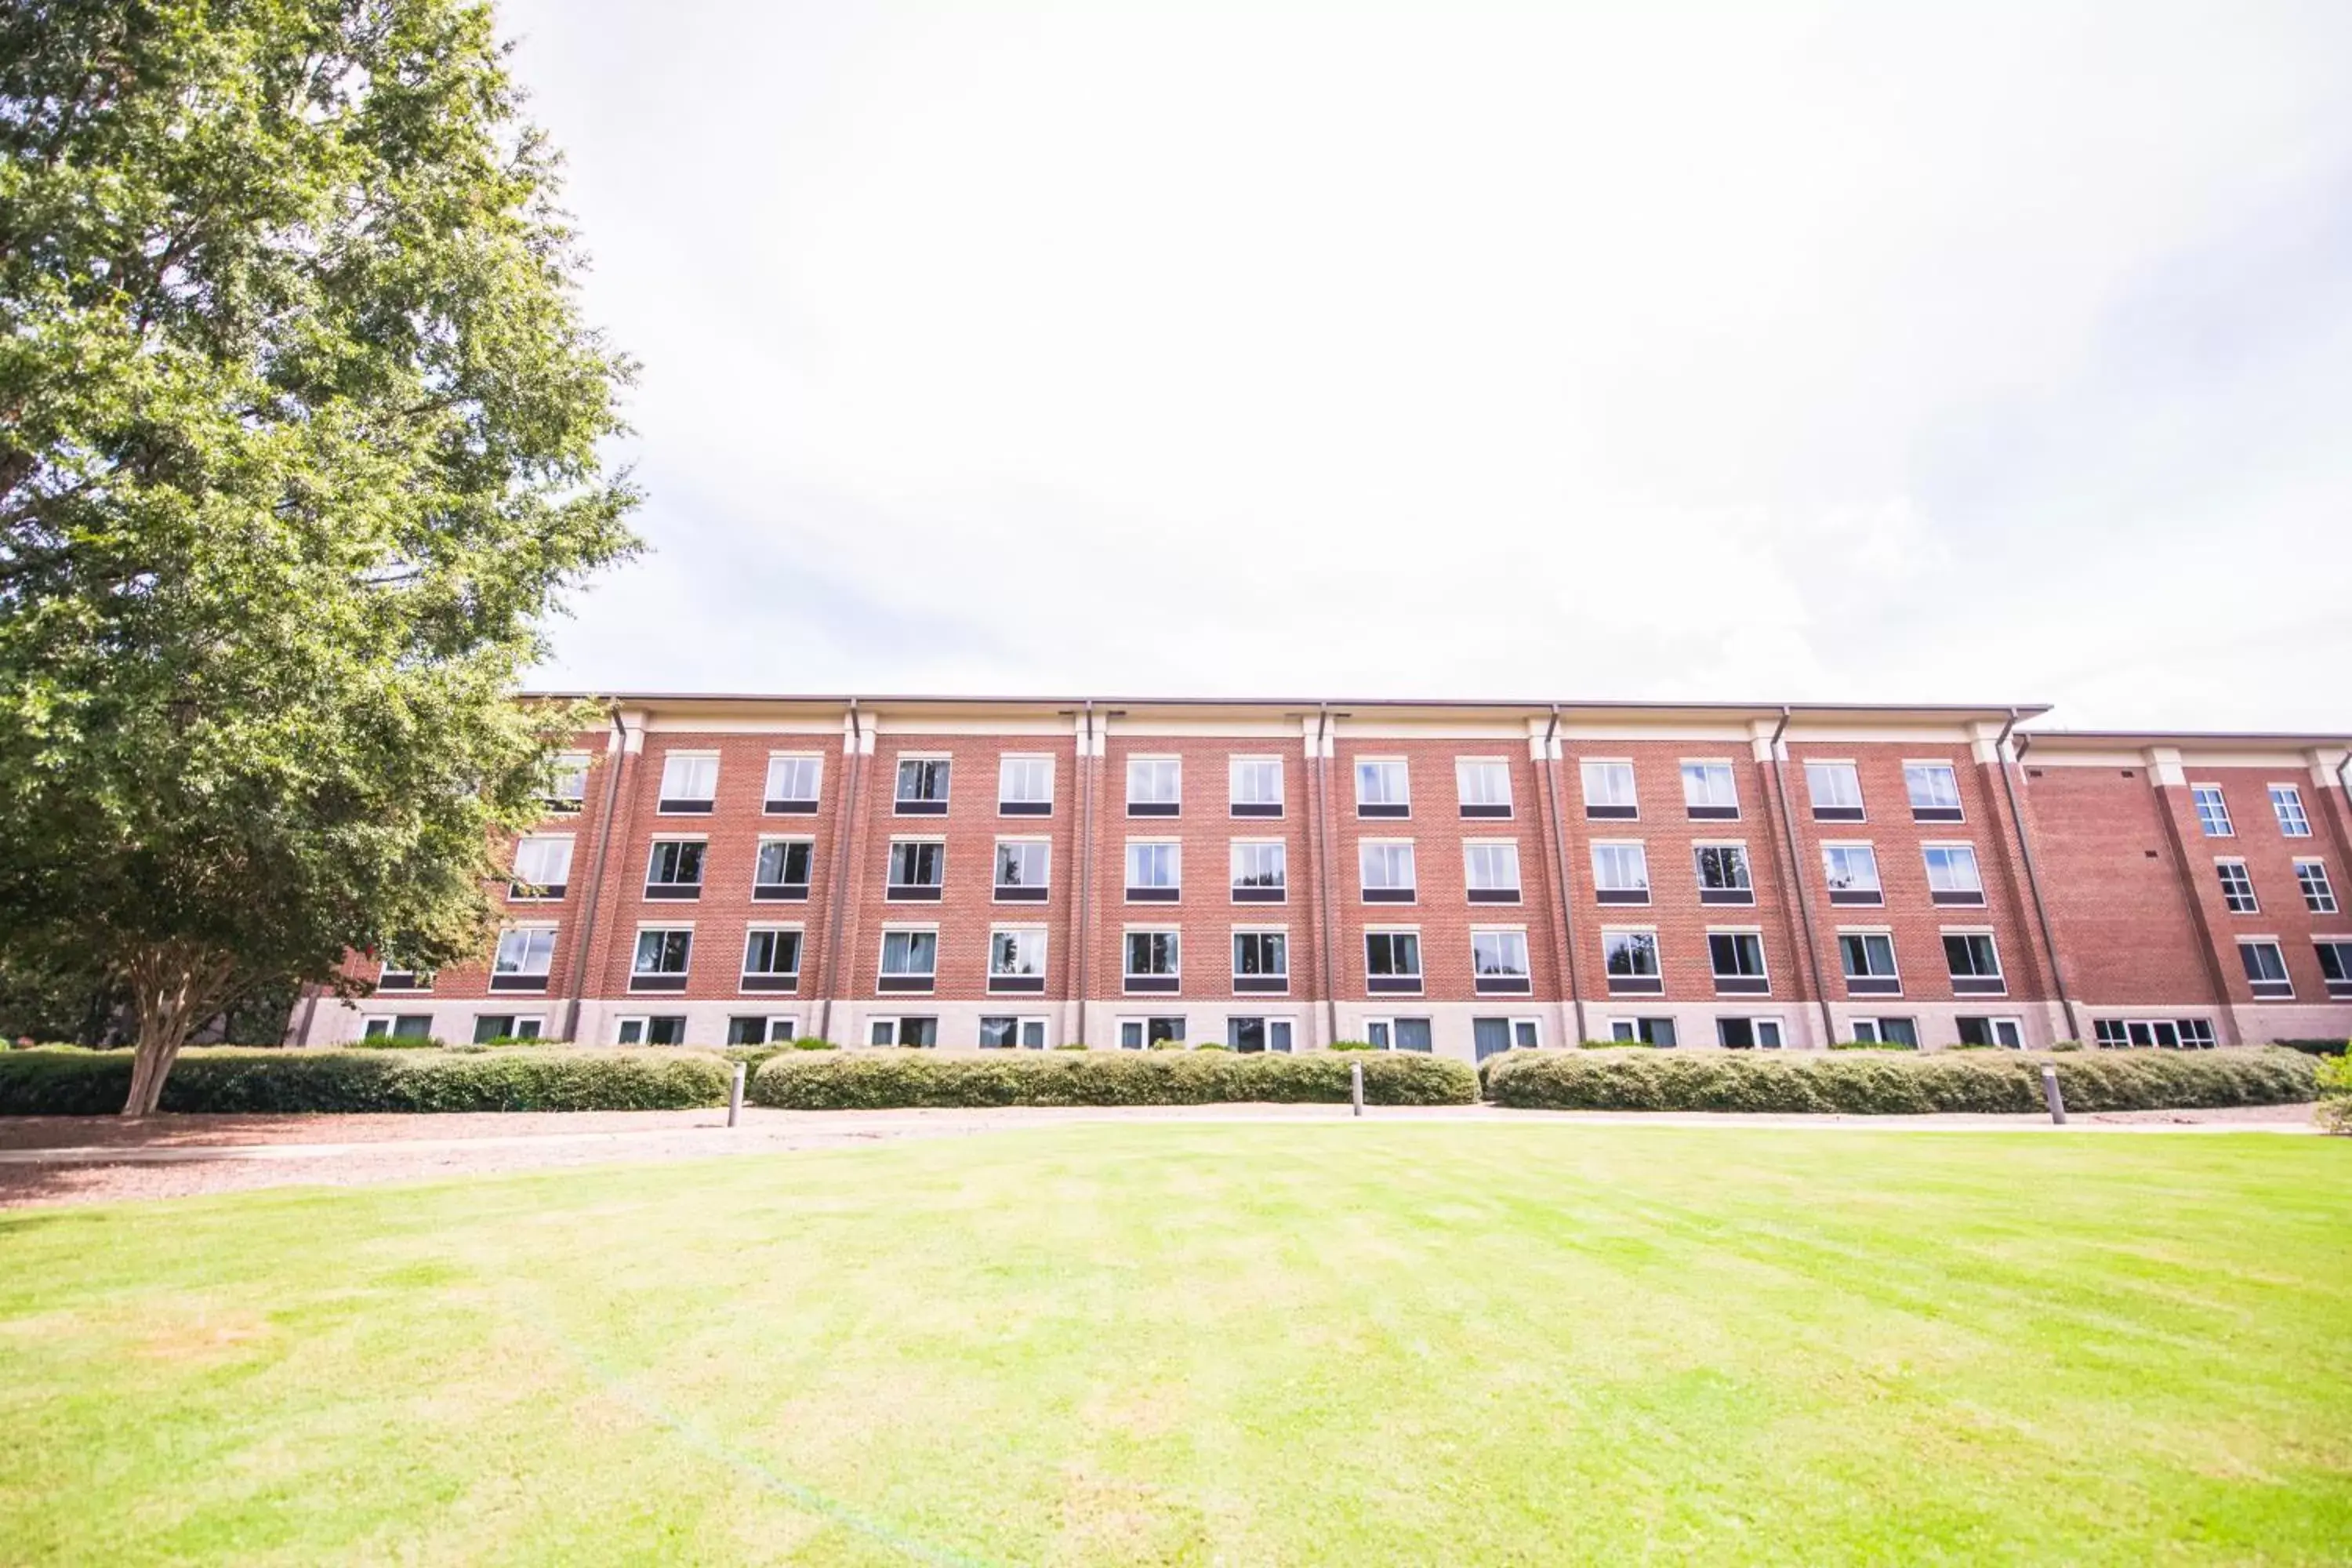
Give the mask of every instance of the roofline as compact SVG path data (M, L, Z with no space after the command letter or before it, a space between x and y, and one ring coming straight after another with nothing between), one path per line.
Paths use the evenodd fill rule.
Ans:
M2261 745L2307 748L2352 747L2352 733L2317 732L2189 731L2172 731L2048 729L2021 731L2037 746L2045 744L2139 748L2186 745L2201 747Z
M525 700L596 700L618 707L670 704L782 704L845 707L853 701L863 707L987 707L1079 708L1090 702L1097 708L1242 708L1298 710L1466 710L1547 713L1553 710L1611 712L1655 711L1745 715L1774 719L1781 714L1912 715L1942 718L1968 716L1992 721L2034 718L2052 710L2047 703L1994 703L1777 702L1634 700L1263 697L1197 697L719 692L656 691L602 693L581 691L526 690L517 694Z

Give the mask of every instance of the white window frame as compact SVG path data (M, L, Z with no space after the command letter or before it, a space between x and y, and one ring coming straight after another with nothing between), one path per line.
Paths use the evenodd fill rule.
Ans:
M1997 933L1990 927L1971 926L1968 927L1948 927L1939 929L1939 945L1958 937L1972 943L1981 939L1990 955L1993 967L1990 973L1979 972L1963 975L1952 971L1949 947L1944 947L1948 978L1956 981L1967 979L2000 982L2005 991L2006 976L2004 961L1999 946Z
M1236 755L1228 759L1229 813L1235 806L1270 806L1275 809L1268 816L1279 818L1286 807L1285 794L1286 784L1282 758L1278 755ZM1255 799L1244 795L1242 785L1244 775L1256 771L1271 769L1272 795L1270 799Z
M1473 983L1481 976L1532 981L1531 952L1525 926L1474 926L1470 931ZM1517 965L1515 969L1485 970L1481 968L1480 946L1482 942L1501 942L1507 946L1503 957L1508 958L1508 945L1516 942Z
M791 978L796 987L806 954L805 927L800 922L752 921L745 926L743 949L739 973L741 977L758 977L773 979ZM779 937L789 935L793 938L793 966L790 971L754 970L750 967L751 945L754 938L763 933Z
M1884 899L1884 884L1875 856L1874 843L1867 841L1837 841L1820 844L1821 864L1824 888L1831 892L1871 892ZM1843 886L1838 883L1832 866L1832 857L1850 857L1857 854L1868 858L1869 881L1865 884L1850 879Z
M888 839L885 872L885 892L902 888L944 890L947 865L948 840L942 834L892 834ZM936 861L939 876L937 881L912 881L898 879L898 865L902 848L914 848L927 846L934 847L938 850Z
M2300 858L2293 862L2297 884L2305 901L2307 913L2332 915L2339 913L2339 905L2326 861L2317 858Z
M1401 756L1359 756L1353 760L1351 773L1354 782L1355 802L1360 816L1367 806L1384 807L1402 806L1402 817L1410 817L1412 814L1412 796L1410 770L1407 759ZM1366 795L1367 770L1381 781L1381 798L1370 798ZM1391 777L1391 769L1400 792L1392 798L1386 792Z
M955 759L951 753L938 752L902 752L893 759L892 782L894 811L908 805L938 805L941 812L907 812L906 815L940 815L951 802L955 773ZM908 795L901 794L906 768L911 764L940 764L945 769L942 791L937 795Z
M1041 1016L1009 1014L987 1014L980 1016L976 1025L976 1049L1024 1049L1041 1050L1045 1048L1050 1031L1048 1018ZM991 1021L1007 1022L1013 1026L1012 1039L1001 1045L991 1047L984 1038L984 1034ZM1025 1037L1034 1033L1036 1041L1033 1045Z
M1456 758L1455 764L1457 804L1461 806L1503 807L1502 814L1489 820L1505 820L1514 816L1516 808L1509 760L1502 757L1475 756ZM1501 788L1499 799L1480 798L1470 784L1474 777L1499 780Z
M644 877L644 887L649 890L655 888L674 889L695 888L698 896L708 881L710 866L710 847L708 836L698 833L661 833L649 837L647 858ZM665 847L671 846L698 846L702 851L698 863L698 875L694 880L656 880L655 876L656 865ZM682 858L682 852L672 857L673 860Z
M634 928L631 951L632 963L630 973L632 981L647 977L686 977L691 974L691 963L695 944L695 925L693 921L655 921L638 922ZM677 968L646 969L638 967L638 960L647 935L667 935L682 932L687 939L685 956Z
M2291 783L2273 783L2267 785L2268 797L2282 835L2287 837L2311 837L2313 832L2298 785Z
M1242 925L1231 928L1228 952L1233 963L1232 975L1237 981L1246 978L1280 978L1286 982L1290 976L1287 963L1289 948L1289 931L1286 925ZM1246 939L1262 939L1267 937L1276 938L1280 941L1283 967L1279 970L1245 971L1241 964L1240 944Z
M1515 839L1466 839L1463 842L1465 886L1470 892L1509 893L1508 900L1498 899L1487 901L1520 902L1523 897L1522 869L1519 856L1519 843ZM1481 856L1500 856L1507 858L1509 880L1507 884L1491 879L1491 873L1480 871Z
M1407 1051L1419 1055L1431 1055L1435 1053L1435 1035L1434 1019L1425 1015L1390 1015L1365 1020L1366 1041L1376 1049ZM1398 1045L1396 1039L1402 1025L1418 1025L1429 1034L1430 1045L1424 1051Z
M1051 753L1009 752L1000 755L998 805L999 815L1008 815L1005 810L1008 805L1042 805L1051 808L1055 800L1055 756ZM1010 789L1013 783L1013 769L1035 770L1042 772L1042 793L1034 795L1012 794ZM1016 812L1009 815L1027 815Z
M1741 809L1736 766L1730 759L1691 758L1679 761L1679 773L1686 808L1729 808L1736 813ZM1713 798L1712 783L1719 774L1727 798ZM1696 782L1706 786L1695 795L1693 786Z
M1417 856L1415 842L1410 839L1366 838L1359 840L1360 902L1418 902ZM1402 891L1409 895L1407 899L1382 900L1370 897L1376 891ZM1395 856L1402 852L1404 880L1399 881L1394 879ZM1375 857L1381 862L1381 880L1375 880L1372 874Z
M1858 763L1853 760L1829 759L1806 759L1802 764L1808 790L1809 805L1816 813L1823 809L1842 811L1852 810L1863 813L1860 818L1838 818L1842 821L1867 820L1867 805L1860 784ZM1822 788L1822 780L1836 780L1842 778L1851 785L1853 799L1833 798L1839 792L1833 786L1826 799Z
M509 894L511 902L553 902L565 898L569 884L569 874L575 849L575 836L570 833L525 835L516 841ZM525 853L538 847L561 847L561 865L558 875L551 877L525 876ZM528 889L544 889L538 891L524 891Z
M1158 924L1134 924L1124 926L1121 932L1121 972L1123 980L1146 979L1175 979L1181 983L1183 944L1181 926ZM1137 970L1130 966L1133 954L1132 939L1138 936L1167 937L1171 944L1171 966L1167 970Z
M1165 754L1131 755L1126 759L1125 775L1126 784L1125 804L1130 808L1139 805L1173 806L1181 812L1182 801L1182 764L1181 756ZM1161 798L1156 781L1160 770L1164 770L1169 787L1166 798ZM1149 787L1146 794L1138 795L1139 769L1149 770L1146 778Z
M1609 976L1621 974L1609 964L1612 952L1621 939L1630 943L1646 945L1651 965L1646 971L1637 969L1622 972L1622 977L1631 979L1663 978L1663 952L1656 927L1642 926L1638 927L1603 927L1601 932L1602 961L1601 969L1604 985Z
M762 785L762 803L814 804L821 800L824 761L822 752L771 752ZM805 794L778 794L779 772L788 768L796 773L804 766L807 770L808 786Z
M2292 973L2285 962L2284 943L2276 937L2269 935L2238 936L2236 942L2241 953L2242 974L2251 984L2275 984L2288 985L2292 995ZM2268 950L2276 961L2276 976L2257 976L2245 960L2246 952Z
M1041 979L1048 973L1049 935L1047 927L1042 924L1017 924L995 923L989 931L986 975L991 978L1024 978L1033 975ZM998 967L1000 938L1015 939L1017 959L1027 949L1034 946L1034 967L1005 969Z
M1123 858L1124 889L1129 890L1170 890L1181 894L1182 883L1182 845L1181 839L1128 837L1125 841ZM1163 850L1167 872L1167 880L1146 880L1137 878L1139 851L1151 852L1146 858L1157 860Z
M1265 1041L1262 1052L1250 1054L1294 1054L1297 1031L1294 1018L1289 1015L1232 1014L1226 1017L1224 1039L1228 1048L1239 1052L1241 1047L1235 1037L1236 1026L1245 1022L1255 1021L1263 1029ZM1281 1043L1275 1044L1278 1030Z
M1645 903L1654 895L1654 883L1649 874L1645 840L1592 840L1589 847L1595 891L1640 892ZM1612 858L1630 851L1636 862L1640 879L1630 884L1605 880L1603 873L1604 858Z
M491 970L493 975L504 974L544 978L550 975L558 927L552 923L519 922L503 927L496 938ZM540 959L539 967L499 968L509 938L515 936L545 938L543 949L537 943L526 940L524 957L526 962L535 954Z
M1361 952L1367 980L1376 977L1401 981L1409 979L1426 985L1426 973L1421 931L1418 926L1398 925L1377 925L1364 928ZM1392 943L1398 938L1410 939L1416 966L1410 972L1392 969L1385 972L1374 972L1371 963L1371 945L1375 937Z
M1956 1035L1969 1017L1981 1017L1989 1038L1984 1044L1990 1048L2023 1049L2025 1036L2022 1019L2015 1016L2002 1015L1956 1015L1954 1021ZM2000 1037L2005 1033L2011 1036L2010 1040ZM1962 1039L1958 1043L1965 1046L1969 1043Z
M1286 902L1287 882L1287 842L1278 838L1262 839L1236 838L1229 841L1229 858L1228 889L1230 894L1246 885L1242 880L1245 869L1241 864L1244 850L1273 849L1279 859L1283 880L1274 885ZM1272 902L1276 900L1232 900ZM1266 884L1247 884L1263 889Z
M432 1014L369 1014L362 1016L362 1039L396 1038L432 1039L436 1037L432 1031ZM398 1032L399 1023L415 1018L423 1018L425 1023L425 1033L403 1035Z
M1045 836L1000 836L995 837L992 853L992 902L1042 901L1031 900L1005 899L1003 892L1009 887L1027 888L1034 887L1051 893L1052 839ZM1003 876L1004 851L1009 847L1021 850L1024 860L1030 851L1037 851L1042 857L1043 877L1036 882L1005 882Z
M2235 837L2234 824L2229 810L2225 791L2221 784L2190 783L2192 808L2203 836L2210 837Z
M804 891L813 885L815 866L814 837L806 834L762 834L755 845L752 881L755 887L796 888ZM786 881L764 882L761 880L761 862L771 845L787 847L779 868L780 871L788 869L789 847L795 844L805 846L808 853L808 878L799 882Z
M2260 913L2260 906L2248 867L2242 858L2217 857L2214 861L2218 882L2226 910L2232 914L2251 915Z
M1958 770L1951 762L1942 759L1907 759L1903 763L1906 802L1912 809L1944 810L1965 812L1958 784ZM1915 785L1914 773L1940 774L1948 784L1951 797L1948 801L1934 799L1921 800Z
M799 1037L799 1015L769 1015L757 1013L730 1014L729 1031L732 1035L734 1023L738 1018L755 1017L762 1022L762 1038L756 1042L740 1042L744 1044L778 1044L790 1043Z
M546 802L554 810L568 814L584 809L588 778L593 764L592 754L583 751L567 751L556 754L551 761ZM577 787L567 787L568 783Z
M1894 942L1891 927L1841 927L1833 932L1839 952L1841 976L1847 980L1862 979L1870 980L1891 979L1900 986L1903 981L1898 951ZM1863 939L1865 960L1867 963L1872 938L1884 942L1889 965L1888 971L1884 975L1874 968L1858 974L1846 967L1844 941L1849 937Z
M707 815L715 803L720 771L720 753L708 750L676 750L665 753L656 815ZM682 767L698 768L704 764L708 767L708 793L695 794L690 787L673 791L673 782L691 786L698 781L673 772Z
M671 1014L632 1014L619 1016L615 1019L614 1042L616 1046L651 1047L655 1048L675 1048L686 1044L687 1020L685 1016ZM658 1018L677 1018L680 1024L678 1040L655 1045L648 1040L654 1022ZM634 1025L638 1037L633 1040L628 1037Z
M898 1048L906 1044L900 1038L908 1024L924 1024L929 1026L933 1037L929 1047L907 1047L907 1048L937 1048L939 1017L931 1014L892 1014L868 1016L866 1048ZM878 1034L887 1034L887 1039L874 1038Z
M1152 1026L1156 1024L1174 1026L1160 1037L1181 1045L1188 1043L1189 1016L1156 1013L1145 1015L1122 1015L1116 1019L1118 1034L1118 1049L1144 1050L1150 1048L1153 1041ZM1129 1044L1129 1032L1134 1032L1134 1043Z
M876 973L877 976L907 979L929 978L936 985L940 953L940 930L936 924L885 924L879 934ZM893 938L907 938L910 957L917 938L929 937L930 966L928 970L907 968L894 971L887 966L890 948Z
M1980 863L1971 842L1927 842L1921 845L1923 865L1931 892L1972 893L1981 899L1985 893ZM1953 857L1964 857L1969 879L1966 886L1951 880L1951 868L1956 863ZM1940 874L1949 885L1939 882L1938 856L1943 857L1945 868Z
M1640 820L1638 779L1631 758L1586 758L1580 761L1580 777L1583 805L1587 807L1618 808L1632 807L1633 816L1620 820ZM1614 795L1613 782L1622 778L1623 799L1609 798ZM1595 795L1596 782L1602 784L1601 795Z
M1762 928L1755 926L1709 926L1706 931L1712 979L1765 980L1769 987L1770 980L1769 954ZM1714 940L1717 937L1751 940L1755 946L1757 968L1753 974L1736 971L1727 973L1716 966L1714 957Z
M1852 1037L1856 1042L1875 1044L1902 1043L1898 1041L1889 1041L1887 1026L1894 1023L1903 1026L1913 1037L1906 1048L1918 1049L1921 1044L1916 1016L1909 1015L1879 1015L1868 1016L1856 1016L1850 1020Z
M1692 842L1692 860L1695 886L1702 891L1747 892L1752 903L1756 892L1752 858L1745 840L1700 839ZM1737 886L1711 889L1705 880L1703 853L1709 850L1728 850L1736 854L1741 879Z
M516 1013L478 1013L474 1015L472 1034L479 1043L482 1024L490 1019L505 1019L508 1025L508 1029L493 1033L490 1038L526 1039L545 1039L546 1016L540 1014Z

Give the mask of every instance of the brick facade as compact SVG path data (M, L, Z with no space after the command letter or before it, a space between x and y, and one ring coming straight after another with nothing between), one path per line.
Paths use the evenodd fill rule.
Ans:
M2340 779L2347 742L2332 736L2119 735L2015 729L2019 710L998 701L645 698L617 703L612 730L581 737L591 764L579 807L551 816L540 832L572 837L571 870L560 897L504 900L509 924L553 927L545 977L494 975L487 960L350 1004L321 997L297 1015L296 1040L324 1045L401 1023L457 1039L508 1016L592 1044L646 1035L709 1044L765 1024L858 1045L898 1036L971 1047L986 1018L1022 1018L1030 1041L1116 1044L1179 1023L1196 1042L1267 1019L1301 1048L1374 1034L1464 1057L1508 1031L1548 1046L1672 1026L1678 1044L1818 1046L1874 1029L1912 1031L1931 1048L1992 1028L2032 1044L2141 1032L2221 1043L2352 1034L2352 985L2324 973L2318 944L2352 938L2344 912L2352 824ZM1043 843L1048 869L1042 892L997 888L999 841ZM1127 974L1129 931L1179 932L1174 982ZM1234 889L1235 841L1281 846L1280 895ZM796 974L745 977L747 934L771 929L798 936ZM805 841L806 886L754 889L761 843ZM1128 886L1129 845L1172 845L1180 874L1172 892ZM1702 847L1742 848L1751 899L1699 885ZM772 804L764 789L774 756L814 759L815 799ZM682 973L639 973L642 931L691 931ZM1044 761L1047 799L1007 804L999 788L1006 757ZM1654 936L1656 976L1610 973L1611 932ZM1235 806L1235 759L1278 763L1278 800ZM658 845L699 847L698 884L648 884ZM992 939L1004 931L1044 952L1040 973L992 974ZM946 763L943 801L901 803L900 764ZM1848 977L1840 937L1893 954L1892 974ZM896 952L937 953L929 975L882 973L891 931L916 933ZM1130 763L1143 778L1176 769L1176 799L1129 805ZM1906 768L1948 770L1950 797L1915 806ZM664 799L665 776L688 779L716 763L709 805ZM2241 942L2275 943L2282 975L2254 983ZM1279 932L1283 973L1264 942L1236 976L1235 933ZM1594 847L1615 869L1646 864L1647 888L1599 885ZM1400 878L1410 847L1411 885L1366 889L1366 852ZM1369 972L1367 934L1393 965L1417 950L1419 976ZM2242 868L2254 907L2233 910L2216 860ZM940 866L936 882L891 887L894 843L918 872ZM1470 846L1489 880L1517 859L1517 888L1470 888ZM1464 764L1507 789L1465 805ZM1632 795L1587 803L1587 763L1605 794L1631 769ZM2218 790L2230 834L2199 813L2197 790ZM1832 847L1852 885L1832 889L1823 853ZM2315 861L2335 910L2307 886Z

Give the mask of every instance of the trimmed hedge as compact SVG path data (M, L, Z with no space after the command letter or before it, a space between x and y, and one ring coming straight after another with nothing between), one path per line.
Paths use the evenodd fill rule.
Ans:
M582 1050L526 1047L511 1050L399 1051L192 1048L183 1051L164 1086L160 1109L167 1112L434 1112L668 1110L725 1105L731 1068L715 1055L681 1049ZM109 1115L119 1112L129 1091L131 1051L14 1052L0 1056L0 1114Z
M1513 1052L1491 1061L1485 1079L1489 1097L1501 1105L1531 1109L1880 1114L2037 1112L2044 1110L2039 1074L2043 1064L2054 1066L2068 1110L2083 1112L2305 1102L2316 1093L2312 1059L2291 1051L2263 1048L2210 1051L2118 1050L2058 1055L2010 1052L1783 1054L1705 1051Z
M1359 1055L1328 1052L1242 1054L1220 1051L1112 1052L861 1050L825 1055L778 1057L761 1067L749 1095L757 1105L798 1110L1208 1104L1231 1102L1341 1103L1350 1099L1350 1067L1363 1067L1367 1103L1391 1105L1474 1104L1479 1095L1476 1074L1465 1063L1418 1053L1375 1052Z

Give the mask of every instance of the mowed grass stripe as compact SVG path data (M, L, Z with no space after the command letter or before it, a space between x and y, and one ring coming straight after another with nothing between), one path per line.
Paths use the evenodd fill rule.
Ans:
M2352 1542L2352 1394L2338 1371L2352 1321L2351 1147L2324 1140L1762 1131L1581 1125L1456 1128L1377 1122L1332 1126L1095 1126L823 1153L32 1215L0 1221L0 1417L31 1462L0 1467L0 1557L12 1562L614 1561L995 1562L2329 1561Z

